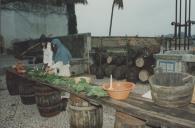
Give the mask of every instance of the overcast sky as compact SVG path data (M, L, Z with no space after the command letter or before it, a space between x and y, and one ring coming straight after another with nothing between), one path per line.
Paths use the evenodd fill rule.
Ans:
M114 12L112 31L113 36L119 35L117 36L126 36L124 35L133 36L137 35L142 36L155 36L172 33L174 32L174 28L171 24L175 17L175 0L123 0L124 4L124 9L119 11L117 7L115 7ZM88 5L84 5L76 4L76 10L78 29L79 33L91 32L93 36L107 36L109 32L109 24L110 20L111 8L113 0L88 0ZM192 20L195 20L195 0L191 0L192 2L192 7L191 16ZM192 28L192 34L195 34L195 24Z

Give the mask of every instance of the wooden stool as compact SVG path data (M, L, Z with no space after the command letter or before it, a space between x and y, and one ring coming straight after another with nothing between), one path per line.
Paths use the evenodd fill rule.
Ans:
M144 121L141 120L126 114L120 112L116 112L116 114L115 118L116 116L114 128L145 128L145 126L146 126Z

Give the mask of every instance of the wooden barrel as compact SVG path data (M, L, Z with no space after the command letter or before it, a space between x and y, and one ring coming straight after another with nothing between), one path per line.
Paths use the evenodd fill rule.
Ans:
M157 105L168 107L178 107L188 105L191 101L193 92L193 88L194 88L192 76L188 74L182 73L158 73L154 75L149 79L151 90L152 98Z
M10 95L19 95L19 86L18 88L19 83L18 82L20 77L15 73L11 71L7 70L6 73L6 82L8 91Z
M114 128L144 128L146 127L146 123L143 121L137 118L131 116L124 113L118 112L116 112L115 117L116 117L115 122Z
M26 105L36 104L35 103L35 96L33 86L35 83L36 82L27 79L23 77L21 77L19 83L19 92L21 100L22 103Z
M127 51L128 49L128 58L130 59L134 59L137 55L137 49L134 47L128 47Z
M36 102L40 115L44 117L49 117L54 116L60 113L61 111L61 98L60 91L49 87L46 85L40 83L35 86L34 85L35 95Z
M138 77L139 71L140 69L134 66L135 67L128 67L126 74L126 80L130 82L136 83L139 79Z
M67 98L63 98L61 101L60 105L60 109L61 111L65 111L66 109L67 104L68 100Z
M126 60L127 58L125 56L119 55L115 57L113 57L112 64L114 64L118 66L126 64Z
M101 105L93 105L86 101L72 94L70 96L70 107L69 105L70 113L70 127L73 128L102 128L103 120L103 110Z

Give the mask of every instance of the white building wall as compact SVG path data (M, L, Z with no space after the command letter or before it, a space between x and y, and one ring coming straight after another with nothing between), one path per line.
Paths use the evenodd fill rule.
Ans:
M46 28L47 34L52 34L54 36L58 35L57 36L67 35L68 33L68 20L66 16L58 14L59 15L53 14L49 15L48 15L46 20L47 20Z
M39 38L41 34L45 34L47 35L52 34L52 36L56 36L67 35L68 33L68 23L67 16L64 14L59 14L43 15L27 12L11 10L1 10L1 34L3 35L5 42L5 46L6 48L10 48L12 47L12 43L17 40L23 40L30 39Z

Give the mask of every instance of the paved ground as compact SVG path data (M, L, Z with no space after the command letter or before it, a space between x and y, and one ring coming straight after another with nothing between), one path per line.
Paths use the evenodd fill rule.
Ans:
M1 90L0 93L0 128L69 128L69 119L68 112L69 110L61 112L59 115L53 117L47 118L42 117L40 116L36 105L23 105L20 100L20 97L18 96L11 96L9 95L7 90ZM103 119L104 121L103 128L113 128L114 126L114 119L115 121L114 114L115 110L104 106L104 115Z

